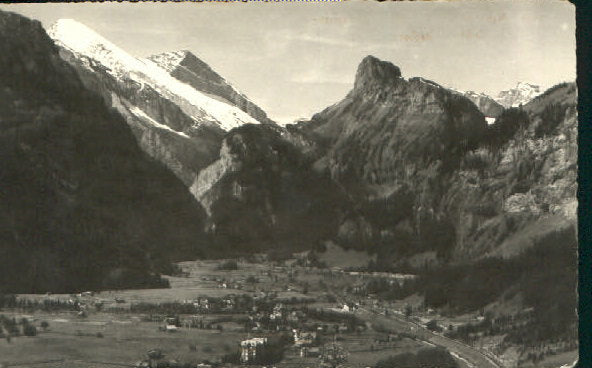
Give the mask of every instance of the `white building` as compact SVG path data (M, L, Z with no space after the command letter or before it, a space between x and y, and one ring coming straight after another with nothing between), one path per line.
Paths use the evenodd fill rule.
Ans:
M241 362L245 363L253 360L256 356L257 347L267 344L267 338L252 338L250 339L241 341Z

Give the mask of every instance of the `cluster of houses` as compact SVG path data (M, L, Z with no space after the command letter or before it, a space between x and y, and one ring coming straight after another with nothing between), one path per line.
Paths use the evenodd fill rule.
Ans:
M298 329L293 329L292 331L294 342L294 347L300 357L317 357L320 355L319 340L317 337L317 332L302 331ZM257 356L258 348L265 345L268 341L266 337L257 337L255 338L251 338L241 341L240 346L240 359L241 363L248 363L254 361Z
M304 321L306 318L306 314L300 310L290 310L282 303L276 303L271 310L261 310L255 306L252 312L248 314L251 322L251 332L270 331L290 331L292 328L304 325Z

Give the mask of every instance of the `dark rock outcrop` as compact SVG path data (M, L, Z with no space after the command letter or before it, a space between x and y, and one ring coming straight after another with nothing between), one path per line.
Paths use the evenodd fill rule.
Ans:
M312 139L322 142L328 151L324 155L332 176L338 180L356 178L368 184L392 183L396 178L422 165L426 161L441 159L442 163L448 163L458 159L464 152L476 146L487 130L485 119L471 101L429 81L419 78L401 79L399 69L392 64L367 56L359 66L354 89L340 102L315 115L310 123L302 126L303 133Z
M350 204L346 195L329 177L315 173L310 162L293 143L284 138L285 132L270 125L246 125L230 131L223 141L219 160L200 172L191 188L192 194L202 203L208 214L208 229L219 246L234 252L250 252L268 249L303 250L335 236L340 218Z

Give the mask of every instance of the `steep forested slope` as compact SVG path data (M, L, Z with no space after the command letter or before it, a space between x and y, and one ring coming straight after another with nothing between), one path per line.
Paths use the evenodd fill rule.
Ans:
M3 163L0 168L0 238L0 288L4 291L34 292L78 290L82 288L124 287L160 284L157 272L166 271L170 260L189 254L197 254L205 239L202 230L203 212L176 177L163 167L146 156L139 148L129 128L121 116L107 109L100 97L84 88L75 71L59 57L58 50L39 23L11 13L1 12L0 18L0 148Z

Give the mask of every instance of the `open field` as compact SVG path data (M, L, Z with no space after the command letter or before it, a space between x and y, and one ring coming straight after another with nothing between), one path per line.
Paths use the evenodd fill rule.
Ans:
M319 281L324 280L343 286L351 282L352 277L340 273L328 275L326 270L308 269L273 265L268 263L256 263L238 262L238 270L223 270L218 268L222 261L197 261L179 263L185 275L178 277L168 277L171 289L120 290L106 291L89 294L20 295L19 298L40 301L46 300L75 301L88 305L86 317L80 317L76 311L41 312L1 311L5 316L19 320L23 317L27 318L39 329L36 337L16 336L9 341L0 338L0 363L25 366L37 362L52 361L38 366L66 367L87 364L108 364L132 365L145 357L148 350L156 348L161 349L167 357L178 361L196 364L204 360L217 361L224 355L237 350L240 341L257 334L246 332L243 325L233 322L216 322L212 329L180 328L175 333L160 331L163 321L148 322L147 314L133 314L129 309L132 304L143 303L154 304L176 302L181 303L199 298L217 298L245 294L254 297L263 293L274 293L275 300L316 300L310 307L321 308L338 307L337 303L324 301L326 294L325 286ZM406 351L414 351L423 346L418 341L406 340L374 348L375 340L381 338L381 334L369 329L357 334L338 333L338 339L347 349L353 366L362 367L382 357ZM301 358L296 348L288 351L285 360L277 366L305 366L310 359ZM223 315L206 314L199 317L207 323L233 316L227 313ZM40 327L41 321L49 322L49 328L45 331ZM234 316L243 320L248 317L246 312ZM100 311L93 306L100 301L104 305ZM318 357L312 361L318 363Z
M380 300L374 296L361 297L347 294L348 287L377 277L404 278L411 275L388 275L344 272L338 269L320 269L297 266L292 262L280 263L261 262L257 263L237 262L236 269L219 269L224 260L187 262L179 263L184 276L168 277L171 289L117 290L92 293L41 295L20 295L19 299L35 300L42 304L44 300L62 301L65 307L50 313L39 308L32 310L2 310L0 314L19 321L24 317L37 327L38 335L34 337L14 336L9 340L0 337L0 364L24 367L54 367L58 368L134 366L138 361L146 358L147 351L158 348L170 359L185 363L196 364L204 361L219 362L223 356L238 350L240 341L252 337L291 334L292 328L311 328L310 324L325 325L320 345L337 341L348 353L347 367L361 368L374 365L379 360L405 352L416 352L425 346L442 346L452 352L460 367L501 367L478 349L427 330L424 326L430 319L435 319L444 327L478 321L476 313L447 317L422 309L423 298L416 294L402 300L390 302ZM270 308L284 305L283 325L251 328L256 320L265 321L264 315L271 316L272 310L263 311L244 306L225 309L196 311L191 314L175 314L184 323L174 332L163 332L165 316L172 317L170 313L158 309L172 303L176 306L192 306L199 300L241 300L232 298L242 295L249 296L252 301L259 298ZM367 326L358 331L337 331L338 327L346 328L345 322L309 319L304 311L308 309L341 311L347 302L356 302L360 307L355 313L346 313L342 316L355 316ZM283 360L276 367L314 367L321 363L319 358L301 357L299 347L288 347ZM553 367L572 362L576 352L555 355L538 365L542 367ZM291 324L286 324L286 315L299 312L302 318ZM403 312L406 305L413 305L413 314L405 319ZM141 312L129 308L141 302L149 308ZM186 321L198 321L202 326L190 328ZM69 306L80 303L85 315ZM49 329L41 328L41 321L49 322ZM395 333L395 338L387 341L388 333Z
M12 338L10 343L0 338L0 362L15 363L26 361L56 360L61 359L88 361L103 361L127 364L132 364L145 357L147 351L154 348L160 348L168 357L187 362L198 363L205 359L213 359L236 348L239 342L246 337L247 333L228 330L221 332L217 330L180 329L174 333L159 331L158 327L162 323L152 322L143 322L129 315L114 315L107 313L96 313L82 320L73 313L35 314L38 326L40 321L46 321L51 325L47 331L40 330L38 336L34 337L21 336ZM13 315L18 319L21 315Z
M267 264L240 262L238 270L221 270L216 268L223 262L219 261L192 261L178 263L183 272L187 272L188 276L163 276L169 280L171 287L166 289L142 289L105 291L94 293L93 298L78 297L84 299L103 300L105 308L114 307L125 308L134 303L144 302L153 303L178 302L194 299L200 296L211 297L222 297L233 294L251 294L261 291L273 291L278 293L278 298L305 298L306 296L289 288L290 284L285 268L275 267ZM66 301L73 297L68 294L54 294L50 296L37 294L21 294L23 298L34 300L52 299ZM250 277L256 279L256 283L250 283L246 281ZM116 298L125 301L121 303L114 302ZM235 286L240 285L240 289Z

